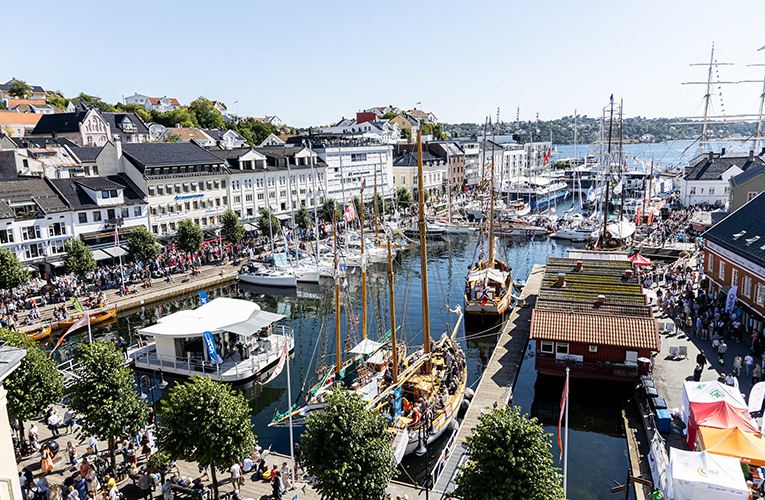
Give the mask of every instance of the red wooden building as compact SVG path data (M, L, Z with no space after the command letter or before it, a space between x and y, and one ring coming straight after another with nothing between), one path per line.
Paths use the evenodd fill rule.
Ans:
M532 314L531 339L536 341L536 368L538 372L553 375L564 375L567 367L573 377L580 377L619 380L630 380L648 369L648 364L639 362L638 358L650 358L651 354L659 350L658 326L630 262L626 260L609 261L548 258L545 275L535 309Z

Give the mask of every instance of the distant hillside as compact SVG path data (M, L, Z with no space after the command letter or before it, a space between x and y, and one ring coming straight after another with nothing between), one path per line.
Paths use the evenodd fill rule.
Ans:
M684 126L670 125L678 120L667 118L654 118L632 117L623 119L622 134L625 143L646 142L661 142L666 140L689 139L697 138L700 131L700 126ZM502 123L498 133L507 134L517 133L521 143L532 140L549 140L552 131L553 144L574 144L574 116L570 115L557 119L536 122ZM578 136L576 140L580 143L597 143L600 119L580 115L577 119ZM730 123L727 130L718 125L712 126L712 134L719 137L732 136L752 136L757 128L755 123L736 124ZM484 124L463 123L459 124L443 124L444 131L448 133L450 137L479 135L483 133ZM618 139L619 130L618 121L614 121L612 133L614 140ZM606 134L608 125L606 122Z

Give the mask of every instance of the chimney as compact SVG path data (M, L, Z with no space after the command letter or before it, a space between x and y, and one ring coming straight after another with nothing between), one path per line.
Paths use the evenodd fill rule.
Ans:
M54 131L52 133L52 138L55 139L57 138L57 133L58 132Z
M559 273L558 275L558 279L555 286L559 288L562 288L566 286L565 275L565 273Z
M581 271L583 268L583 264L581 260L577 260L576 263L576 271Z
M176 123L175 128L179 128L177 129L181 128L181 127L180 123Z
M710 150L708 157L710 161L714 159L714 153L711 151Z
M763 147L761 151L760 156L765 156L765 147Z
M117 160L120 161L120 160L122 156L122 148L121 139L118 135L114 137L114 142Z
M597 304L604 304L606 299L605 295L598 295L597 300Z
M749 161L752 161L754 157L754 151L752 150L750 150L749 155Z
M726 148L722 148L720 156L724 156L726 152Z
M627 279L631 278L633 274L633 270L631 269L626 269L624 274Z

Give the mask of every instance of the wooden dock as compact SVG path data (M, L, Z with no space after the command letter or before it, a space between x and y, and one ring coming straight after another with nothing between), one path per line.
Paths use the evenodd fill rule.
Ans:
M445 460L445 464L435 484L434 490L448 492L454 489L454 480L458 468L467 458L463 444L479 421L479 417L484 411L510 404L512 400L513 390L529 340L531 313L541 286L545 265L539 264L534 266L521 295L521 303L525 303L525 307L515 306L508 319L503 325L495 348L477 387L469 408L458 430L452 452Z

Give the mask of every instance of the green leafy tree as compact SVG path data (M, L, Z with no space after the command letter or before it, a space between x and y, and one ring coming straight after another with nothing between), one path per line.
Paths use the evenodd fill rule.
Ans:
M40 414L45 411L47 407L60 399L63 393L63 379L58 369L57 363L46 355L31 338L24 333L0 328L0 340L6 342L9 346L26 349L26 354L17 369L10 374L2 383L7 391L7 406L10 419L18 419L22 449L26 452L26 442L25 421Z
M354 196L352 200L358 218L361 219L363 218L361 203L359 196ZM366 205L364 208L366 209Z
M202 247L202 244L204 240L204 235L200 226L190 219L184 219L178 223L176 234L174 239L176 244L183 252L192 253L199 251Z
M534 417L530 419L516 406L498 409L480 416L479 423L464 443L470 459L462 468L456 480L457 488L454 495L465 500L493 499L512 500L517 499L556 500L563 499L562 478L553 465L553 460L550 450L551 445L543 428Z
M396 194L396 202L399 206L403 208L407 208L411 206L413 202L412 195L407 188L403 187L397 189Z
M233 462L240 462L246 457L251 455L256 445L256 437L253 432L250 420L250 408L242 393L235 391L223 382L214 381L208 377L195 376L185 383L176 385L171 391L168 398L162 400L157 437L160 446L170 457L196 462L201 472L206 465L210 465L214 495L217 500L219 495L215 471L226 472Z
M125 104L119 103L114 106L119 111L137 114L144 122L151 122L151 115L142 104L133 103Z
M221 234L229 243L238 244L244 238L245 232L244 225L237 214L232 209L228 209L221 215Z
M253 118L248 117L239 121L236 125L236 131L245 138L250 145L259 145L271 134L279 134L279 129L273 125L261 121L257 121Z
M342 212L340 207L336 200L332 198L327 198L323 203L320 209L320 217L327 223L333 223L336 216L338 220L342 217Z
M205 128L224 128L225 122L221 113L221 112L216 109L211 101L203 97L199 97L190 103L188 109L196 118L196 120L200 127Z
M97 265L93 257L91 249L83 242L77 238L70 238L64 244L64 249L66 254L63 260L65 269L69 272L73 273L79 277L83 277L96 269Z
M8 110L7 106L2 102L0 102L0 110ZM10 134L6 134L9 135L10 137Z
M419 191L416 187L412 192L413 203L419 203ZM424 202L427 203L430 197L430 196L428 189L424 190Z
M180 142L180 137L172 132L173 131L167 131L159 142L166 142L170 143L175 142Z
M301 229L306 230L310 227L311 223L310 213L304 204L301 204L301 206L296 213L295 218L295 223L297 227Z
M411 130L409 129L403 128L405 129L401 129L401 137L409 142L410 142L412 137L411 132Z
M433 131L434 139L437 140L447 140L447 134L445 133L441 124L437 124L433 127Z
M384 199L380 194L381 193L377 193L375 199L376 197L376 199L378 214L382 214L386 212L387 210L387 205Z
M135 226L125 240L128 254L131 259L137 262L145 263L153 259L159 253L160 249L155 237L145 226Z
M387 486L394 474L393 453L390 436L387 431L387 421L380 413L367 411L364 401L357 395L346 391L335 391L326 398L327 406L320 412L314 413L308 418L306 430L301 437L301 445L305 467L309 475L315 475L318 481L315 487L323 499L348 498L363 500L378 500L383 497Z
M157 123L169 128L176 127L176 125L180 125L182 127L198 127L196 116L186 107L174 110L170 110L165 112L160 112L156 110L152 110L150 113L150 121Z
M100 98L92 96L82 93L80 93L77 99L92 106L96 108L102 112L116 112L117 110L114 106L108 103L103 102Z
M379 117L381 118L379 119L385 120L389 120L394 118L398 115L396 113L392 112L388 112Z
M32 94L32 88L27 82L19 80L13 80L9 87L9 95L15 98L20 99L25 99L29 98Z
M126 365L122 353L117 351L113 343L101 340L79 346L78 360L82 366L80 377L72 388L70 407L78 414L78 422L81 426L78 432L80 438L90 435L95 435L107 440L112 469L116 473L116 444L119 437L136 433L144 421L145 405L137 399L132 371Z
M269 238L277 236L281 228L281 225L278 219L270 209L264 207L259 210L260 215L257 221L257 226L262 235Z
M29 277L26 267L21 264L14 253L4 248L0 248L0 290L11 290L27 282Z
M433 125L429 123L425 122L421 122L420 124L421 134L424 135L429 135L433 134Z
M62 110L66 110L70 99L66 99L61 91L46 91L46 98L49 103L57 107Z

